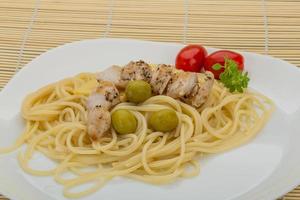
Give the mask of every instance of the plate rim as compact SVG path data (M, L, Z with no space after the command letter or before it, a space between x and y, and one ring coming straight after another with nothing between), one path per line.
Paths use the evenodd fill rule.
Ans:
M112 41L116 42L117 41L136 42L148 44L167 45L175 45L173 46L183 45L182 43L164 42L150 41L134 39L109 38L104 38L102 39L89 39L76 41L68 43L52 48L41 54L33 59L14 75L0 92L0 97L5 94L8 89L12 86L10 86L16 78L17 79L22 73L22 71L26 70L27 67L33 62L35 62L42 56L58 49L63 48L67 46L76 44L81 43L99 41ZM294 68L296 73L296 70L300 75L300 69L296 66L284 60L267 55L264 55L251 52L243 51L237 51L239 52L243 52L254 55L255 56L264 57L270 59L274 59L277 61L283 62L284 64ZM282 192L276 191L276 192L272 193L274 197L274 198L282 195L288 192L296 186L300 184L300 177L299 177L298 181L294 181L294 184L289 187L285 187L285 189L281 189ZM18 197L10 194L10 192L1 189L1 193L7 196L7 197L16 198L20 198ZM218 49L209 46L205 46L211 49ZM0 181L0 186L2 185L2 181ZM299 171L299 176L300 176L300 172ZM277 192L277 195L275 193Z

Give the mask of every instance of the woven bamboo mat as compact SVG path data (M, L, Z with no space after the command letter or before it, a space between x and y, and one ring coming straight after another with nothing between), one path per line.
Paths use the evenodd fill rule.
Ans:
M146 1L138 0L13 0L0 0L0 91L15 73L17 69L23 66L35 57L49 49L68 42L85 39L109 37L131 38L158 41L193 43L197 43L220 48L244 50L271 55L288 61L300 67L300 0L183 0L150 0ZM300 186L282 198L286 200L300 200ZM0 199L5 199L0 194Z

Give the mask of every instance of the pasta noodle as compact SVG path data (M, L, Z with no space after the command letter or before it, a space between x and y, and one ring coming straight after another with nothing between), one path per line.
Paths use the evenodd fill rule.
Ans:
M25 143L27 144L26 152L21 152L18 157L21 167L30 174L42 176L53 176L56 181L64 186L64 195L71 198L80 197L96 191L115 176L123 176L154 184L164 184L172 182L181 177L192 177L199 174L200 168L196 157L210 153L219 153L238 146L248 141L256 135L265 124L274 108L273 103L267 98L262 95L248 91L241 93L231 93L220 83L215 81L210 97L204 105L197 110L191 106L167 96L154 96L137 106L131 103L119 103L111 112L121 109L127 109L136 117L138 124L135 134L119 135L111 128L110 134L106 135L97 141L90 140L87 134L87 114L85 103L91 89L88 85L95 80L95 74L84 73L47 86L28 96L24 101L22 108L22 114L26 122L26 127L24 132L12 147L0 149L2 153L13 151ZM150 113L166 108L175 110L179 120L178 127L172 132L168 133L154 132L146 126L148 118ZM36 150L57 163L53 169L45 170L31 169L29 162ZM93 183L92 187L82 191L72 192L76 187L89 182ZM73 173L73 178L65 178L64 173Z

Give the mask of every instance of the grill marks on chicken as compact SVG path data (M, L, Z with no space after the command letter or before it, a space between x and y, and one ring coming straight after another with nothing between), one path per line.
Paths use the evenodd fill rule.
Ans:
M186 72L176 69L169 65L162 64L153 68L148 64L141 60L136 62L132 61L122 68L118 66L114 65L96 75L99 85L95 91L90 95L87 101L88 117L87 125L88 127L88 133L93 141L102 137L111 127L111 118L109 110L114 106L120 102L120 94L118 89L124 89L129 81L134 80L143 80L150 83L154 94L161 95L166 95L176 99L179 99L188 104L198 108L207 100L214 82L213 74L209 72L202 73Z
M189 72L185 72L179 71L181 72L173 73L172 80L169 84L167 90L166 95L176 99L179 99L185 96L188 96L196 85L198 81L197 78L197 74L195 73Z
M184 101L184 102L197 108L201 106L208 98L214 82L214 75L210 72L206 72L203 74L197 74L197 78L198 82L193 88L190 94L186 95L180 98ZM202 83L199 82L202 81Z
M119 97L119 92L115 85L111 82L105 81L100 81L100 85L97 88L95 92L98 94L103 94L105 96L105 100L111 104L110 106L113 106L119 103L120 102Z
M152 73L152 69L150 65L141 60L140 61L134 62L132 61L130 62L125 66L121 69L120 78L120 86L123 88L125 88L128 82L134 80L142 80L148 82L151 80Z
M167 87L168 83L172 80L173 68L171 65L160 64L162 65L159 65L154 69L152 73L152 77L150 81L150 85L151 83L153 93L160 95L163 94Z

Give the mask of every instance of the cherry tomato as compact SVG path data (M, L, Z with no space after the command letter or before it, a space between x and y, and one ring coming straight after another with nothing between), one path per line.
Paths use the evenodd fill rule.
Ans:
M181 69L185 71L198 72L203 68L203 65L205 61L205 57L207 56L207 52L205 48L203 46L199 45L189 45L180 50L176 58L176 67L177 69Z
M212 68L213 66L214 65L218 63L223 66L224 66L225 60L225 58L228 58L233 60L237 63L238 67L241 71L244 69L244 59L242 55L236 52L231 51L227 50L221 50L214 52L206 57L204 65L204 69L207 71L211 71L216 79L219 79L220 74L224 71L224 68L222 68L218 70L216 70Z

